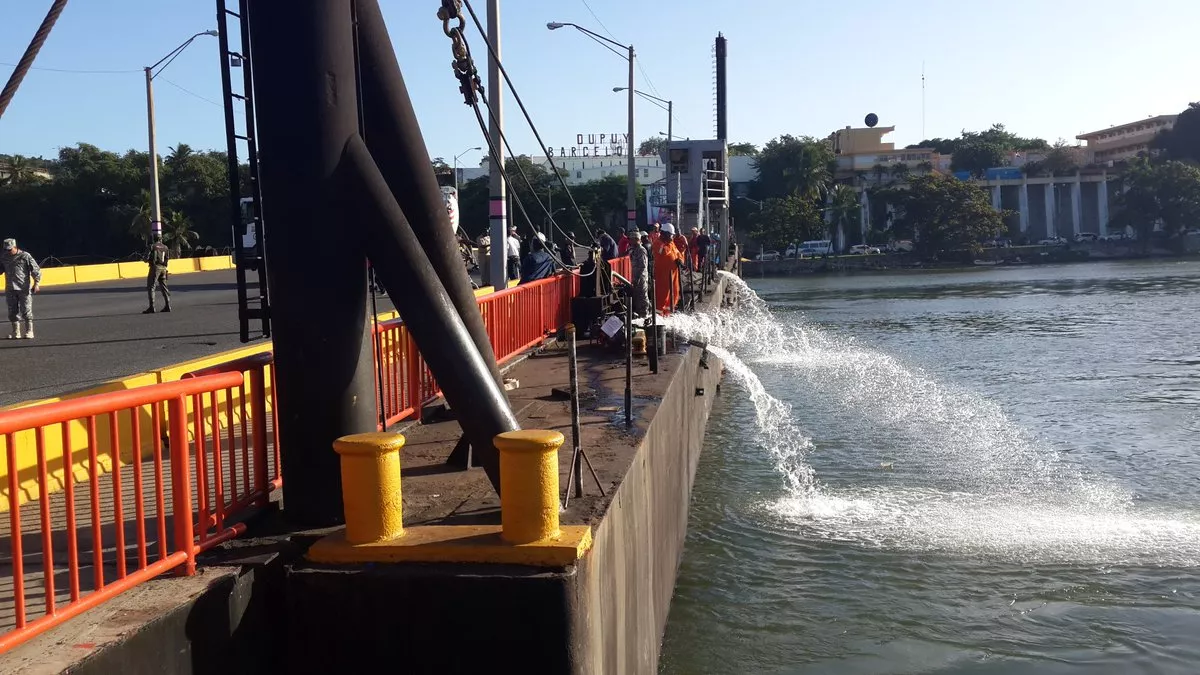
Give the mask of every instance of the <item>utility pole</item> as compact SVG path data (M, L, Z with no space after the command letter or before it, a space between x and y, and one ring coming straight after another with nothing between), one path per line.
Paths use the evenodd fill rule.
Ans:
M673 138L672 132L673 126L673 102L668 99L667 106L668 115L667 138L668 147Z
M491 251L491 285L498 290L507 288L507 253L506 182L504 177L503 108L504 84L499 66L501 54L499 0L487 0L488 38L493 56L489 61L487 90L492 114L489 124L489 135L494 152L489 155L489 212Z
M162 233L159 178L157 161L155 112L153 94L153 74L151 66L145 68L149 146L150 190L151 228L152 240L157 240Z
M628 47L628 140L627 144L628 166L627 209L627 231L634 231L637 227L636 196L636 177L635 150L636 140L634 130L634 108L635 84L634 77L635 55L634 48L631 43Z

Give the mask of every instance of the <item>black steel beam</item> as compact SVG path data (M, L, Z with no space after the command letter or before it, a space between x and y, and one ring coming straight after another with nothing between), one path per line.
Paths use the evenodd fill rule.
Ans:
M357 0L360 77L364 141L415 235L493 377L498 383L502 382L486 328L479 311L469 276L460 254L424 140L378 2L374 0ZM449 87L451 74L446 72Z
M719 32L715 43L716 79L717 139L727 141L727 88L726 69L727 47L726 38Z
M285 514L299 526L323 526L343 521L339 463L331 443L340 436L376 429L370 335L368 331L366 255L350 216L340 205L335 173L347 139L359 132L351 0L293 2L250 0L249 9L263 202L269 203L273 222L271 246L267 249L277 383L277 420L283 463Z
M393 293L391 297L401 315L414 318L407 322L408 330L435 377L473 449L475 461L485 469L494 488L500 493L498 455L493 443L494 435L519 428L503 389L489 371L466 326L420 245L414 231L367 147L360 137L354 136L347 142L339 174L346 220L360 227L376 274L388 289L404 289L404 293Z

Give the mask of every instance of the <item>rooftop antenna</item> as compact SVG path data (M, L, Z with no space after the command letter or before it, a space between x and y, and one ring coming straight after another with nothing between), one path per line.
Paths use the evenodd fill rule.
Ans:
M923 60L922 64L921 77L922 109L922 131L921 136L923 140L927 138L926 136L925 121L926 117L925 96L925 64Z

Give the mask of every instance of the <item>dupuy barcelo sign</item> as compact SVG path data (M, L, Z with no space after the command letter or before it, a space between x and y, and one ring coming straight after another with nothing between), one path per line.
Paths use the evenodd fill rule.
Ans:
M546 147L546 154L550 157L602 157L625 156L629 138L627 133L619 133L605 134L577 134L573 146Z

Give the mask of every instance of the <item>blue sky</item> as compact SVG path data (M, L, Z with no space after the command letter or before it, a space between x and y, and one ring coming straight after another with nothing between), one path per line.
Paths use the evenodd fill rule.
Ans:
M1194 30L1200 23L1200 3L1190 0L1128 2L1113 0L1011 0L1000 2L937 0L818 2L811 0L719 1L715 0L501 0L503 59L547 143L569 146L577 133L605 133L625 129L625 100L610 90L626 82L625 62L574 30L547 31L547 20L574 22L635 45L639 56L637 88L675 101L677 136L713 136L712 42L719 30L729 39L730 138L761 143L782 133L823 135L875 112L883 125L896 125L892 139L900 145L922 140L922 62L926 73L925 136L947 136L1001 122L1017 133L1055 140L1152 115L1177 112L1199 97L1196 84ZM212 0L77 0L70 2L45 47L0 124L0 152L51 156L62 146L84 141L115 151L146 147L144 84L141 71L195 32L216 27ZM470 110L463 104L449 66L449 45L435 16L437 0L380 0L432 156L450 157L483 142ZM225 148L216 38L200 38L155 82L160 152L181 141L198 148ZM16 63L51 1L16 0L0 4L0 63ZM511 140L519 153L539 151L509 98L506 102ZM666 129L666 113L639 99L637 138ZM479 59L487 53L474 30L469 34ZM123 71L114 73L70 73L44 69ZM460 162L474 164L481 153L469 151ZM485 11L485 0L473 0L478 12ZM13 69L0 65L0 80Z

